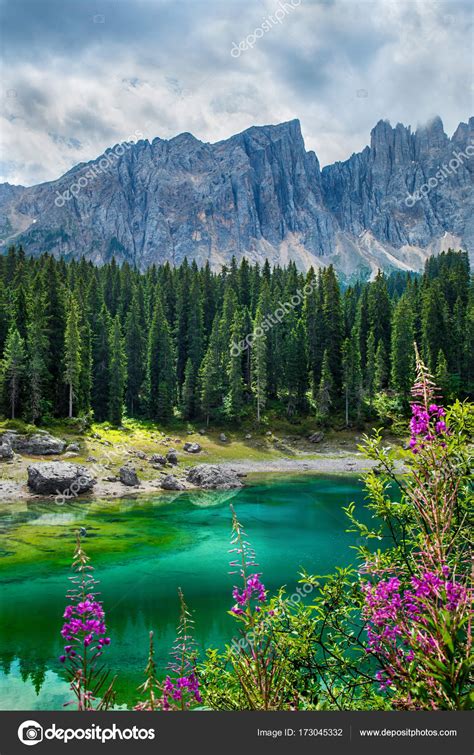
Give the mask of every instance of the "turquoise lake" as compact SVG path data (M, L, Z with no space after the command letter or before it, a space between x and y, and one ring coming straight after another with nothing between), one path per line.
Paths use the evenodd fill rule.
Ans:
M345 532L348 522L342 508L352 501L362 508L365 493L360 482L350 477L299 476L276 477L253 483L238 491L160 494L153 497L107 501L80 501L60 507L50 502L23 502L4 506L1 511L0 592L0 709L59 709L71 697L58 660L62 646L60 632L76 529L81 525L88 531L83 544L92 560L112 642L103 658L117 677L117 705L133 705L147 659L148 631L154 630L158 666L164 670L174 638L178 612L177 588L181 587L195 620L195 635L200 648L226 645L236 634L236 622L226 613L233 603L231 593L235 578L228 574L231 516L228 504L232 503L256 551L263 582L272 591L284 584L293 593L301 567L312 573L323 574L354 561L355 535Z

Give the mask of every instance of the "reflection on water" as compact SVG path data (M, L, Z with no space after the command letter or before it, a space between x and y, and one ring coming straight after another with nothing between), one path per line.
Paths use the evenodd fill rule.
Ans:
M265 584L272 590L285 583L292 592L301 567L320 574L351 560L353 536L346 533L347 522L341 508L352 500L360 503L364 497L359 484L349 479L304 477L272 481L234 491L204 491L166 494L144 499L88 502L78 501L57 508L52 502L30 502L3 508L0 517L2 544L0 566L0 709L58 709L70 698L58 657L61 651L60 631L75 530L79 526L87 527L85 545L95 567L112 642L105 657L113 674L118 674L118 703L132 705L146 663L148 631L154 629L159 669L164 670L173 640L178 613L177 590L180 585L195 616L197 641L201 647L222 646L231 640L236 626L229 614L233 578L228 575L230 521L229 502L233 503L255 547Z

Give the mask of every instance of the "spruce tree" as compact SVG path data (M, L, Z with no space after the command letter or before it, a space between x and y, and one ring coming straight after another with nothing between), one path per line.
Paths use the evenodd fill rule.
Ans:
M29 314L27 330L26 348L27 356L26 375L28 387L27 400L32 423L37 423L41 418L43 411L46 407L45 396L45 388L48 380L47 363L47 350L48 346L47 325L44 313L45 309L44 297L40 294L31 298L29 304Z
M234 420L240 420L243 408L244 400L244 385L242 371L242 366L243 354L236 350L234 344L239 344L243 338L243 317L241 309L237 309L235 313L231 329L228 357L227 375L228 381L228 391L225 400L225 408L227 416Z
M343 336L343 318L340 288L332 265L324 270L323 274L324 296L325 349L325 352L327 357L329 370L336 390L341 386L342 380L342 369L341 356Z
M317 406L318 414L324 419L328 417L330 407L333 402L332 396L333 396L334 383L330 368L329 354L325 350L323 357L320 382L317 397Z
M7 336L5 347L2 370L3 374L4 388L6 392L6 397L10 411L10 415L11 419L15 419L25 370L26 353L24 340L15 325L12 325Z
M73 404L78 392L81 368L81 348L79 324L80 319L78 305L76 299L71 295L68 304L65 334L64 377L64 381L68 388L68 414L69 418L73 418Z
M353 409L358 420L360 417L361 399L361 387L362 381L360 361L360 356L358 348L356 327L353 327L351 334L343 343L342 354L343 380L343 387L345 403L345 423L347 428L349 426L350 416L350 411Z
M414 319L410 297L405 293L396 305L393 316L391 347L391 382L393 387L404 399L408 398L413 383L415 366L414 359Z
M144 324L142 320L140 309L139 296L136 287L133 292L130 308L126 318L125 327L125 349L126 361L128 366L126 391L125 398L128 416L133 417L139 413L141 402L141 396L145 378L145 363L146 347L144 335Z
M389 369L388 359L386 350L384 340L380 339L377 347L375 359L375 379L374 379L376 391L380 391L387 387L388 383Z
M452 379L448 369L448 364L445 356L442 350L440 350L437 357L435 376L435 382L437 386L441 391L444 401L450 404L452 397Z
M222 378L221 355L220 330L220 319L218 314L216 314L209 341L209 344L201 367L199 379L200 385L200 399L201 411L206 419L206 424L209 425L210 418L214 415L222 402Z
M387 287L387 282L383 273L379 270L373 282L369 285L367 302L370 327L374 332L377 348L381 339L383 342L385 351L388 355L390 349L391 329L391 305Z
M155 299L155 304L152 321L150 327L148 343L146 384L147 388L147 401L149 416L156 420L166 420L172 417L175 398L175 370L173 346L168 323L164 315L160 290L157 289Z
M186 365L181 400L181 411L183 419L192 419L195 415L196 407L199 403L199 397L197 394L197 377L195 374L195 368L190 358L188 358Z
M108 417L110 422L118 426L122 423L123 408L125 389L127 377L126 358L119 316L117 315L113 320L110 333L110 358L109 377L109 394Z
M287 412L289 416L299 412L304 412L306 408L307 404L306 394L308 389L308 381L307 360L305 344L305 326L302 318L297 319L294 315L289 319L292 325L284 350L285 366L285 378L287 393Z
M256 415L257 423L260 423L262 411L266 404L267 386L267 338L263 328L263 313L259 304L254 324L254 330L261 334L253 339L251 350L252 383L253 391L256 402Z
M307 294L305 298L303 313L306 332L307 356L311 388L313 399L316 399L320 381L325 339L324 306L324 295L322 274L320 270L317 281L312 268L307 277L306 284L312 287L311 293Z
M103 422L107 419L108 413L109 382L110 380L110 339L109 335L111 318L104 302L94 325L93 341L92 345L93 365L92 372L93 376L92 395L92 406L96 421Z

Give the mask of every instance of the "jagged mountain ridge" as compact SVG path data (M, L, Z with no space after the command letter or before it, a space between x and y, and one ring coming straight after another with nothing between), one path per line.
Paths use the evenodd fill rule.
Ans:
M273 126L254 127L215 144L203 143L187 132L169 140L140 141L125 148L101 171L104 155L89 163L79 164L57 180L31 187L0 185L0 231L5 249L9 243L22 243L28 253L35 255L45 251L68 258L83 256L99 264L113 257L143 268L166 260L178 265L185 257L201 265L208 261L216 269L233 257L284 264L293 259L301 270L333 263L343 278L367 277L377 269L420 269L426 257L454 245L474 253L474 159L469 154L455 170L444 173L426 195L415 201L408 199L442 167L474 142L474 118L460 125L451 139L445 134L440 118L413 133L400 123L394 128L382 120L372 129L370 146L346 160L321 169L315 152L306 151L299 121L295 120ZM76 196L63 200L65 193L81 179L82 184Z

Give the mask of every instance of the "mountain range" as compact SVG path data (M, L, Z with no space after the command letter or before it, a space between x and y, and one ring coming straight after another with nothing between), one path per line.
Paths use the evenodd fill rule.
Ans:
M293 260L301 270L333 264L344 281L370 277L377 270L420 270L427 256L450 247L464 249L474 255L474 117L459 125L451 138L446 135L439 116L414 132L405 125L379 121L370 134L370 146L346 160L321 168L315 152L306 150L299 121L253 127L216 144L204 143L187 132L168 140L158 138L118 144L91 162L78 164L57 180L29 187L0 184L0 235L3 251L12 243L22 244L28 254L49 253L69 259L84 256L98 265L114 258L144 269L154 263L180 264L185 258L217 268L235 258L281 265Z

